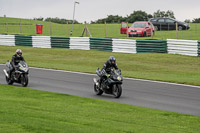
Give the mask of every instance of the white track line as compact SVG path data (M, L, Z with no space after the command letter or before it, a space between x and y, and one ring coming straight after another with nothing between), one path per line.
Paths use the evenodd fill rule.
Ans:
M174 83L166 82L159 81L147 80L143 79L129 78L123 78L125 79L137 81L149 82L156 83L165 84L174 85L187 87L200 88L200 86L189 85L183 84ZM96 74L85 73L81 72L77 72L71 71L61 70L51 69L43 68L29 67L29 68L41 70L53 71L58 72L72 73L77 74L86 75L95 76ZM1 65L6 65L4 64L0 64Z

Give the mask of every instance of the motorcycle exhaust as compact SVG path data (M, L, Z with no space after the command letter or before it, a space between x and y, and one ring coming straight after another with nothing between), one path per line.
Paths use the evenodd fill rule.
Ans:
M6 77L9 78L9 76L6 70L5 69L3 70Z
M93 78L94 83L97 85L98 85L98 83L96 79L97 78Z

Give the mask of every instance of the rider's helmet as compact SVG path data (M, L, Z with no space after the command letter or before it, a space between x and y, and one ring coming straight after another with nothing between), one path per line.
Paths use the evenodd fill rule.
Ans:
M116 58L114 56L110 56L109 60L112 65L114 65L116 62Z
M22 55L22 50L21 49L17 49L16 52L17 57L21 57Z

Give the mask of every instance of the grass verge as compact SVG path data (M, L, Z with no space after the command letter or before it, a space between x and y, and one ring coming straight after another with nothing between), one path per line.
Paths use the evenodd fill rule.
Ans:
M137 132L144 133L157 133L155 132L164 133L175 132L186 133L193 132L191 133L199 132L200 128L199 125L200 121L200 117L158 110L150 109L112 102L108 101L98 100L86 98L82 98L65 94L62 94L40 91L27 88L3 85L0 85L0 131L4 133L9 132L30 132L28 133L42 132L43 133L48 132L86 133L90 132L95 133L139 133Z
M42 21L37 21L30 19L10 18L0 17L0 34L12 34L33 35L41 35L35 33L35 24L42 24L43 26L43 36L58 36L77 37L82 36L83 31L84 27L84 24L74 24L73 35L70 35L70 31L72 30L72 24L66 25L68 24L61 24L53 23ZM92 37L105 38L105 36L109 38L114 38L135 39L151 39L151 37L129 37L128 38L126 34L120 34L120 28L121 24L107 24L106 27L106 34L105 31L105 24L89 24L87 25L92 35ZM200 24L198 23L191 23L190 25L191 29L187 30L178 31L178 39L189 40L200 40L200 32L199 27L200 29ZM176 31L170 31L167 30L163 31L156 31L155 34L154 39L164 40L169 39L177 39L177 36ZM6 23L8 23L8 28L6 24ZM129 24L130 27L133 24ZM21 24L21 29L20 26L20 22Z
M0 63L2 64L6 62L7 60L11 58L17 48L22 49L24 57L29 65L30 66L44 68L48 68L65 70L83 72L91 73L95 73L97 67L102 67L105 62L111 55L117 57L117 63L120 69L122 69L122 75L126 77L164 81L194 85L200 85L200 57L193 57L180 55L162 54L128 54L107 52L97 51L77 50L61 49L47 49L27 47L16 47L0 46Z

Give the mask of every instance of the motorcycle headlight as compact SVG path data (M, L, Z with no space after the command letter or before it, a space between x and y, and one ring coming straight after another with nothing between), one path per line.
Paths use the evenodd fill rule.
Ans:
M121 81L121 77L119 76L116 78L120 81Z
M27 72L28 68L22 67L20 67L20 69L26 72Z

